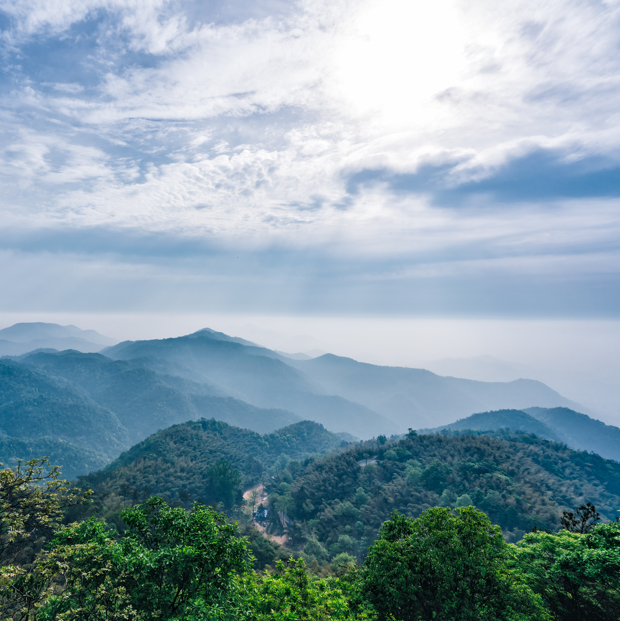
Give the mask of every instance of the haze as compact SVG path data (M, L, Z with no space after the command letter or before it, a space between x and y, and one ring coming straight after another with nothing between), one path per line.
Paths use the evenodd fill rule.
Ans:
M329 351L371 362L453 370L493 379L511 373L535 376L608 421L619 424L620 276L620 3L615 2L449 0L424 3L397 0L206 2L159 0L1 0L0 5L0 314L0 327L23 321L70 323L120 339L154 338L184 334L206 326L280 348ZM495 357L462 364L441 359Z

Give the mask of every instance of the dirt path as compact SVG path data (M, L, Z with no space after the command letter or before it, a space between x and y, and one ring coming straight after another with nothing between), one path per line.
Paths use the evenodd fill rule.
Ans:
M259 484L245 491L243 495L244 500L250 500L253 491L257 490L259 494L257 499L256 504L263 504L263 506L268 507L267 500L267 496L264 489L264 485ZM288 535L277 536L266 533L266 528L262 525L252 519L252 524L267 538L281 545L286 545L288 539Z
M266 497L264 490L264 484L259 484L244 492L243 495L244 500L249 500L253 491L256 490L259 492L257 503L258 504L262 501L264 497Z

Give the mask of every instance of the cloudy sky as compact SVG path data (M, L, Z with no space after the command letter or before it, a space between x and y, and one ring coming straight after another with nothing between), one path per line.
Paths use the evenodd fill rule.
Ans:
M504 0L434 0L175 1L159 0L0 0L0 210L0 279L2 312L247 312L276 314L616 318L620 307L620 5L617 0Z

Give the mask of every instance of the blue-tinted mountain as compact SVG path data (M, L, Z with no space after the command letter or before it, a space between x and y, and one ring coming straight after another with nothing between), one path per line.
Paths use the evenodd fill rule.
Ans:
M101 355L67 351L63 352L40 352L24 356L19 361L6 359L0 362L0 462L13 465L17 459L29 459L45 455L63 468L63 475L72 477L98 469L115 458L123 451L157 431L175 424L204 417L214 418L263 433L268 433L301 420L295 414L279 409L259 408L227 396L206 383L199 384L180 377L161 374L124 361L114 361Z
M58 377L54 377L25 365L9 361L0 361L0 433L5 436L30 439L46 437L67 441L77 446L94 451L110 459L119 453L130 442L128 432L113 412L92 400L85 392L77 390L68 382Z
M162 374L141 366L141 360L131 361L120 360L116 361L99 354L83 354L79 352L68 351L57 353L37 353L22 358L24 363L50 375L63 378L89 395L92 400L114 412L129 433L129 446L157 431L178 423L205 417L213 418L258 431L269 432L298 421L298 417L288 411L273 409L262 409L227 396L219 389L207 383L197 383L178 376Z
M478 413L442 427L426 430L428 432L438 432L442 430L461 431L469 430L476 431L492 431L503 430L533 434L541 438L565 444L570 448L597 453L605 458L620 461L620 428L605 424L586 415L567 408L542 408L536 407L523 410L503 410Z
M510 382L484 382L439 376L427 370L398 367L378 366L328 354L311 360L301 361L287 360L289 364L302 371L328 392L365 405L390 419L402 433L408 428L434 427L452 422L473 412L500 409L520 409L537 406L547 407L575 405L570 401L540 382L532 380L518 380Z
M475 431L492 431L503 430L533 434L541 438L557 442L562 442L561 437L554 430L524 411L511 409L477 413L445 426L426 430L419 430L423 433L435 433L443 430L460 431L470 430Z
M601 422L586 415L565 407L551 408L534 407L525 409L525 412L550 428L556 433L561 441L573 448L595 452L608 459L620 460L620 428Z
M291 361L268 349L223 338L219 333L204 330L184 337L160 340L127 342L105 349L102 353L109 358L126 360L157 359L164 360L175 367L180 375L193 380L199 377L203 381L217 387L228 395L261 408L278 408L290 411L303 419L312 420L326 426L332 432L350 432L361 438L396 431L396 426L387 418L361 403L351 401L339 394L327 390L304 373L286 363ZM188 369L190 374L184 373L183 369Z
M4 329L0 330L0 356L16 356L39 349L50 349L62 350L73 349L84 352L96 352L107 346L113 345L116 341L100 334L93 330L82 330L73 325L63 326L56 324L36 322L37 323L19 323Z

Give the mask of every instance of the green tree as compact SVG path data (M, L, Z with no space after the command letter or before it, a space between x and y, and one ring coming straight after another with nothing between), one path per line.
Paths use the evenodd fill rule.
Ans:
M246 542L239 537L235 526L226 524L225 519L211 508L197 504L188 512L181 508L169 508L161 498L153 497L141 505L123 511L122 516L128 528L119 539L99 521L93 519L71 525L59 531L47 555L40 563L39 571L51 581L61 579L62 589L48 598L39 617L47 621L71 619L80 620L163 619L167 620L181 618L199 600L207 605L220 601L232 587L236 574L247 569Z
M59 467L50 467L46 457L25 462L20 460L14 469L0 470L0 618L20 618L29 613L46 594L49 586L46 581L32 575L28 570L34 558L34 554L45 538L50 536L59 528L66 508L85 502L91 491L78 492L65 480L61 479Z
M223 502L226 508L232 507L237 501L241 494L242 477L239 472L228 461L220 460L211 465L208 469L207 473L209 480L209 502Z
M393 512L391 519L383 524L378 539L370 548L362 575L361 588L378 612L380 620L425 621L535 620L547 618L539 598L524 583L518 571L510 571L507 566L510 550L497 526L492 525L485 514L471 507L454 510L439 508L430 509L414 520Z
M528 584L535 592L540 594L556 619L563 621L617 621L620 616L620 524L612 522L595 526L590 533L581 534L563 530L556 534L550 534L542 531L526 534L521 542L516 545L516 565L523 570Z
M318 621L361 620L373 617L368 609L354 610L350 603L346 585L335 579L323 579L312 576L307 572L303 560L290 559L285 563L279 560L276 572L265 576L252 595L252 619L259 621Z

